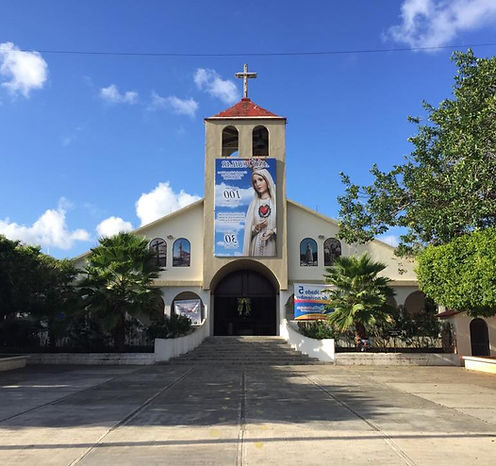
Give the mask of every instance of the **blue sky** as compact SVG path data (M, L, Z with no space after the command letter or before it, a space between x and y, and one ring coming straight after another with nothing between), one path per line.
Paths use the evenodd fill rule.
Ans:
M338 173L344 171L360 184L370 181L368 170L374 161L386 170L411 151L407 138L415 133L415 127L407 122L407 115L423 115L422 99L435 105L450 95L454 68L449 59L452 49L351 54L249 56L253 53L342 51L496 43L496 2L492 0L412 0L273 2L192 1L183 3L152 0L46 1L2 0L0 8L0 234L43 246L43 250L57 257L72 257L95 245L99 234L111 234L119 229L135 228L203 196L204 144L203 119L233 105L240 97L241 83L233 77L246 61L259 78L250 82L250 97L262 107L287 118L287 197L335 218L338 210L336 197L344 191ZM241 54L236 56L140 56L68 54L49 53L55 51L75 51L198 54ZM492 56L496 46L473 46L477 56Z

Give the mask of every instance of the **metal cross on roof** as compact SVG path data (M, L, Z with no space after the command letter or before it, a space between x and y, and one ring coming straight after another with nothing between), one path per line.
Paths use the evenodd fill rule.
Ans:
M248 96L248 79L251 78L256 78L258 73L254 72L248 72L248 65L244 63L244 71L235 73L235 77L238 78L243 78L243 98L247 98Z

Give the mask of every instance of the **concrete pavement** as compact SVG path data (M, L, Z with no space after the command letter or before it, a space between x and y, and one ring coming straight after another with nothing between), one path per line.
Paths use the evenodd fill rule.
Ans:
M170 365L138 367L86 367L35 366L0 374L0 464L5 465L182 465L383 465L496 465L496 375L470 373L457 367L363 367L309 366L249 366L229 365L222 367L208 364L204 366Z

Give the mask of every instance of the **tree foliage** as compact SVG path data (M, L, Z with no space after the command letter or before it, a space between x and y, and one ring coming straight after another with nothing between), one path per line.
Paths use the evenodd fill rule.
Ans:
M406 231L396 252L400 254L418 253L424 246L444 244L476 229L482 229L495 225L496 215L496 112L496 58L477 58L470 49L467 53L457 52L452 56L457 68L453 89L453 97L442 101L437 108L424 103L428 118L425 122L416 117L409 120L417 125L417 134L409 139L415 148L402 164L394 166L392 170L383 172L375 164L371 170L374 180L370 186L360 186L353 184L348 176L341 174L346 189L344 195L339 197L341 227L340 236L349 242L365 242L393 227L404 227Z
M387 266L379 262L375 262L366 254L359 257L350 257L342 256L336 259L332 267L326 269L324 276L326 283L333 287L325 291L328 297L328 307L334 310L329 316L330 323L336 326L338 330L343 331L351 327L355 328L355 341L358 347L361 340L367 338L367 328L388 318L387 298L394 295L392 288L388 286L389 279L379 275Z
M437 302L451 309L464 311L473 316L489 316L494 315L496 307L496 227L481 230L457 238L446 244L438 246L429 246L419 255L417 273L420 286L425 292Z
M39 247L35 246L24 245L19 241L12 241L0 235L0 332L2 336L2 341L5 346L22 347L32 345L39 329L44 328L48 329L50 345L53 345L57 337L63 335L67 327L72 312L77 309L77 294L72 285L76 272L71 260L59 260L42 253Z
M81 291L86 309L92 317L98 320L104 329L112 333L115 345L120 351L124 348L126 325L126 316L136 316L140 314L152 314L160 297L160 289L152 287L153 279L157 278L160 268L156 266L152 260L153 253L148 250L148 240L130 233L122 233L110 238L101 238L99 246L91 250L88 263L83 272L85 276L80 283Z

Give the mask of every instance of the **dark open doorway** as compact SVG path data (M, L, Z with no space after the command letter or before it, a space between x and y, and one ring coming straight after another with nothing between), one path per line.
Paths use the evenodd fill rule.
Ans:
M486 322L480 318L475 318L470 323L470 336L471 342L472 356L490 356L489 341L488 328Z
M229 274L220 281L215 290L214 297L214 335L218 336L243 335L276 335L276 292L268 279L262 275L252 270L239 270Z

